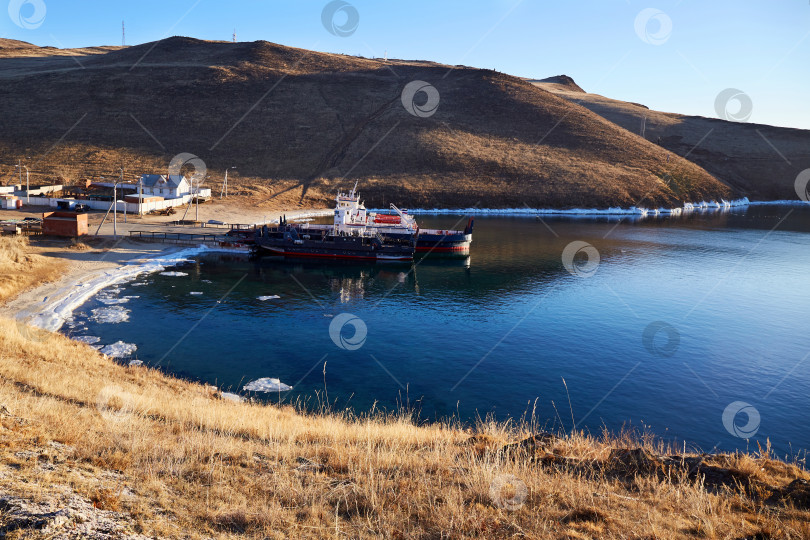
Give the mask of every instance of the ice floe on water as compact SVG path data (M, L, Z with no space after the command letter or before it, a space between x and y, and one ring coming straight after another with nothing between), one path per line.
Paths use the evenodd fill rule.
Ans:
M292 389L292 387L283 383L277 378L262 378L246 384L242 389L246 391L261 392L277 392L288 391Z
M118 341L118 342L102 347L100 352L112 358L125 358L130 356L137 350L137 346L134 344Z
M74 317L70 317L65 321L65 325L69 328L73 330L81 329L85 327L85 321L79 320Z
M567 217L610 216L635 216L644 217L677 215L696 210L719 210L746 206L760 203L752 203L746 198L729 201L725 200L694 203L685 203L682 207L666 208L655 208L633 207L628 208L612 207L606 209L586 208L555 209L545 208L515 208L493 209L489 208L427 209L410 209L409 213L415 215L482 215L505 216L558 216ZM380 209L382 213L387 209Z
M275 299L280 299L280 296L276 295L272 295L268 296L261 296L257 297L257 300L261 301L265 301Z
M141 286L146 286L152 283L150 282L135 282L137 283L133 283L130 285L134 287Z
M101 341L101 338L96 336L90 336L84 335L86 336L72 336L71 338L72 340L88 344L90 345L95 344Z
M30 319L30 324L51 331L58 331L74 310L85 303L100 291L113 285L132 281L144 274L164 271L168 268L187 262L191 262L189 258L205 252L234 251L200 246L184 249L179 251L147 259L134 260L117 268L105 271L86 281L74 284L65 294L55 300L50 297L44 299L35 316Z
M106 305L112 305L123 304L129 302L130 297L119 297L118 295L122 292L123 288L116 286L111 286L100 291L95 297L96 300Z
M106 305L112 305L123 304L129 302L129 298L123 297L124 298L104 297L99 296L97 299L100 302Z
M235 402L244 402L245 398L244 397L237 394L226 392L220 392L220 395L222 399Z
M193 291L188 294L196 296L202 295L205 293L198 291Z
M116 304L115 306L104 307L93 309L90 319L98 323L105 323L112 324L125 322L129 320L130 310Z
M160 275L165 276L175 277L179 277L188 276L188 273L176 271L163 271L165 272L160 272Z
M751 201L749 204L753 206L774 205L785 206L795 206L810 205L810 202L800 199L794 200L785 200L763 201Z
M102 294L111 296L119 294L122 292L122 288L118 286L112 286L107 288L102 291Z
M129 366L134 367L142 366L143 365L143 361L139 360L133 360L128 363Z

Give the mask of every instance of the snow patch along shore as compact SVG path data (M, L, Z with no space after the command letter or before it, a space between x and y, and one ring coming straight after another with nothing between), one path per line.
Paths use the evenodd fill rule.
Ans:
M408 213L415 215L482 215L505 216L531 216L542 215L572 217L601 216L636 216L677 215L696 210L718 210L739 207L745 207L751 204L772 204L770 203L752 203L746 198L729 201L725 200L695 203L685 203L683 207L671 208L658 208L652 209L640 207L633 207L627 208L613 207L605 209L591 209L581 208L565 209L519 208L492 209L484 208L449 209L409 209ZM387 210L378 208L377 212L387 212Z
M68 293L53 302L49 297L43 301L43 305L39 307L38 313L27 322L32 325L50 331L58 331L74 310L85 303L103 289L115 284L129 282L144 274L163 271L179 264L191 262L189 258L206 252L235 251L231 249L213 248L203 245L185 249L148 259L143 259L106 271L87 281L74 284Z
M316 210L304 212L297 214L291 214L287 215L288 221L300 221L311 218L328 217L334 215L334 210L330 209L325 209L323 210ZM280 220L276 219L267 223L269 224L271 223L278 224ZM260 225L260 223L256 225Z
M788 206L797 206L810 205L810 202L798 199L796 200L786 200L764 201L751 201L748 205L755 206L765 206L769 205Z
M222 399L234 402L240 403L245 401L245 398L237 394L226 392L219 392Z

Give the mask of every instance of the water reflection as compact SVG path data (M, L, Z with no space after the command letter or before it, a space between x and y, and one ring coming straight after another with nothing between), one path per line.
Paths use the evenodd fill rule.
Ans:
M394 408L405 395L418 402L424 418L438 418L456 413L468 421L491 413L502 419L533 411L552 428L558 415L551 403L569 403L580 427L597 432L604 426L617 431L625 422L643 423L662 436L684 438L707 449L741 447L747 443L731 436L721 420L729 403L748 402L763 415L755 443L769 438L777 449L810 447L806 429L810 374L800 363L810 348L805 326L810 313L810 290L804 286L810 255L806 248L810 223L810 208L753 207L664 219L587 221L556 218L479 218L470 259L425 258L403 265L207 255L181 269L188 277L149 276L149 285L122 291L120 295L141 295L124 305L132 310L130 323L115 325L86 320L87 335L101 337L100 345L121 341L138 344L138 357L146 363L232 390L240 390L247 381L273 376L295 386L289 397L307 399L328 385L329 397L363 412L374 406ZM588 280L568 273L560 259L565 247L574 241L585 242L599 251L600 265ZM367 339L358 351L343 350L329 337L330 321L347 312L367 325ZM426 227L448 228L458 217L420 218ZM91 303L81 308L87 312L99 306ZM560 381L567 380L570 397Z

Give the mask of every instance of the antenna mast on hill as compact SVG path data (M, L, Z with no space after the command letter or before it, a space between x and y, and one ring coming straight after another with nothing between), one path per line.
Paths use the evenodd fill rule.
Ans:
M125 23L126 22L122 21L122 46L125 46Z
M236 29L234 29L233 36L233 43L236 43L237 41Z

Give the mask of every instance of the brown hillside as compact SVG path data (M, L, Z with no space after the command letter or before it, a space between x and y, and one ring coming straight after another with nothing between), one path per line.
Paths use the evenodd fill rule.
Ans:
M39 47L27 42L0 38L0 59L7 58L44 57L77 57L96 54L103 54L110 51L122 49L122 47L109 46L99 47L90 47L78 49L60 49L53 47ZM11 73L4 73L5 77ZM75 65L66 67L74 67L78 64L73 64ZM8 67L14 67L10 65Z
M577 92L548 82L534 81L538 87L583 106L631 132L640 133L642 122L646 117L646 138L657 143L659 136L663 147L679 155L689 154L689 159L740 191L755 199L797 199L794 185L797 175L810 166L810 131L748 123L740 123L702 117L652 111L642 105L607 98L600 95Z
M420 62L375 60L314 52L262 42L232 44L177 37L136 47L45 52L38 56L22 53L0 58L0 162L0 179L11 181L17 157L29 156L35 179L73 182L99 175L115 175L122 164L130 177L142 172L163 172L174 155L189 151L206 161L212 187L219 183L225 167L238 167L239 189L265 205L325 204L337 188L360 180L367 204L378 207L394 201L404 205L461 207L654 205L732 196L732 190L696 166L586 110L518 78L490 71ZM425 119L409 114L400 101L404 86L415 79L430 82L440 92L440 104L434 116Z
M37 48L37 46L27 42L9 39L4 38L0 38L0 49L9 49L32 48Z
M558 90L583 93L585 92L570 76L564 75L560 75L537 80L530 79L529 82L534 83L539 83L545 85L540 87L548 90L552 87Z

